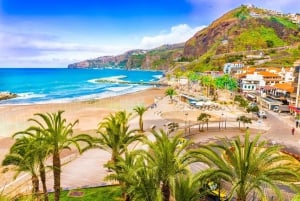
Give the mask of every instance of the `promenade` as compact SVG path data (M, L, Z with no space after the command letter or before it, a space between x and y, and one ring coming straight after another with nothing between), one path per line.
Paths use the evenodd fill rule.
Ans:
M91 186L101 186L110 184L110 182L104 180L104 177L110 173L102 166L110 159L110 155L108 152L98 149L94 149L86 152L79 156L74 160L64 166L62 172L61 185L63 189L70 189ZM144 129L147 130L146 135L151 136L150 130L155 126L155 128L167 129L166 125L171 122L169 121L171 120L163 118L164 114L172 111L177 119L182 119L179 122L179 127L183 128L188 121L195 121L198 114L202 112L197 109L192 109L185 103L170 104L169 97L161 97L161 99L157 99L156 103L157 107L151 108L145 112L143 116L144 124ZM238 129L231 129L229 124L227 128L219 131L215 129L211 132L202 132L199 134L191 136L192 140L196 143L201 142L207 142L217 137L232 137L238 135L244 135L245 132ZM255 123L248 125L254 132L259 130L265 133L268 127L264 122L260 123ZM220 116L225 114L229 117L235 116L241 112L237 111L233 114L230 110L224 108L224 110L210 111L213 113ZM131 128L138 128L138 115L130 121ZM49 189L52 189L53 181L52 179L48 179L48 184ZM214 127L218 127L217 122L216 125L208 125ZM187 113L189 114L187 116L183 115ZM198 127L194 129L198 131Z

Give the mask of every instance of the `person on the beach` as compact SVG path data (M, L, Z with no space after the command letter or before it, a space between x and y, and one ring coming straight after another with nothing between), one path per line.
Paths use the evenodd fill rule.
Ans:
M293 126L292 131L292 135L294 135L295 129Z

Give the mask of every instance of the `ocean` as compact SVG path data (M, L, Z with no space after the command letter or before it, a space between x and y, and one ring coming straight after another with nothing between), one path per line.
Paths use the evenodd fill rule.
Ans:
M153 82L158 80L163 76L163 72L159 71L126 70L120 69L79 69L57 68L0 68L0 92L9 92L17 94L18 98L0 101L0 105L9 104L31 104L54 103L59 103L97 99L131 93L147 89L153 86L139 83L144 82ZM103 80L100 82L96 80Z

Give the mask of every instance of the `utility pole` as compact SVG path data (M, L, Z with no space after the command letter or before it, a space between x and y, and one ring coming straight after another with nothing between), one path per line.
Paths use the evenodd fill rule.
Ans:
M187 136L187 122L188 112L186 112L185 115L186 119L185 120L185 136Z

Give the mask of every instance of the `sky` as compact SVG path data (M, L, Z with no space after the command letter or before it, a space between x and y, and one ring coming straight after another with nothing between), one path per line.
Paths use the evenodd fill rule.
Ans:
M67 67L68 64L88 59L109 55L118 55L133 49L150 49L166 44L182 43L186 41L199 31L227 12L243 4L253 4L258 7L289 13L300 13L300 7L299 0L179 0L0 0L0 67Z

